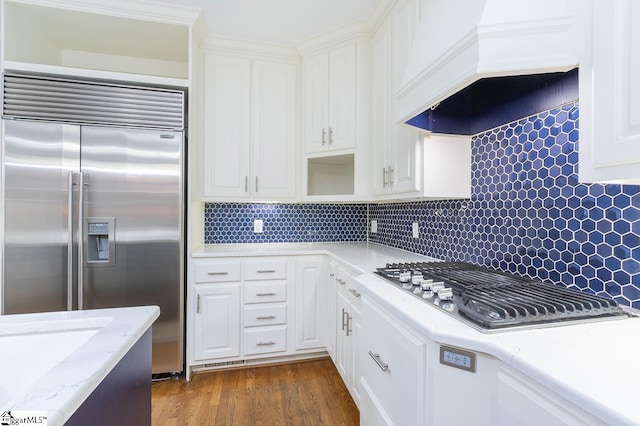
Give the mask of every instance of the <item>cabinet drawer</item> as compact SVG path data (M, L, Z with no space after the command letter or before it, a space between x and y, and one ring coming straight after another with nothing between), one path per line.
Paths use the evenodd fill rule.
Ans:
M244 351L245 355L250 355L277 352L286 351L286 326L274 326L244 329Z
M363 332L362 337L361 359L362 363L361 369L362 377L385 410L393 419L396 425L424 424L424 407L423 402L426 397L426 342L416 336L397 321L377 307L365 300L363 304L362 315ZM402 389L402 397L396 390Z
M197 262L195 265L195 279L196 283L219 282L240 281L240 261L206 261L204 262Z
M346 293L343 294L348 295L349 300L359 305L362 291L361 284L356 280L354 275L350 272L341 266L338 266L337 273L335 279L338 284L339 284L338 288Z
M244 281L265 280L285 279L287 275L287 260L248 260L244 262Z
M244 283L244 303L257 303L278 302L282 302L286 301L286 281L281 281L279 282L255 283Z
M285 324L286 322L286 304L282 303L273 304L269 304L249 305L244 307L244 326L246 327Z

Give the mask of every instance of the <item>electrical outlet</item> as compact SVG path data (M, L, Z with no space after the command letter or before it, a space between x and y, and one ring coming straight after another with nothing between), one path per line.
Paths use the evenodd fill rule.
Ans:
M412 227L413 234L413 238L419 238L419 226L418 222L413 222Z
M263 233L263 220L261 219L255 219L254 222L254 233Z
M376 233L378 232L377 227L377 220L373 219L375 220L371 220L371 233Z

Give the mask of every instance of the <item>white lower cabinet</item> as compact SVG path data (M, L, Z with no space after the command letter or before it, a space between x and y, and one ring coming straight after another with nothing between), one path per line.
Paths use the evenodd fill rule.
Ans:
M360 340L362 327L360 301L360 290L352 275L343 267L339 265L335 279L338 284L337 292L336 341L334 363L353 399L358 407L360 404L360 360L359 356Z
M240 283L233 284L208 284L200 286L196 291L196 306L194 326L194 360L240 356L240 318L238 314L240 307Z
M581 408L573 404L554 392L537 383L520 373L509 367L502 365L497 371L497 420L495 424L502 426L520 425L525 426L535 426L542 425L549 426L572 425L605 425L605 423L587 413Z
M336 280L337 265L333 260L329 260L323 265L323 269L321 272L326 288L327 301L326 308L322 321L325 325L325 339L326 349L335 364L336 362L336 345L337 331L336 327L337 297L337 288L338 284Z
M401 323L381 307L365 297L362 303L362 336L359 354L361 365L361 387L362 395L360 409L362 425L424 425L426 420L426 403L427 363L427 341Z
M244 329L244 355L270 354L276 352L282 352L286 351L286 340L287 336L285 324L280 326L272 326L248 327Z
M324 322L326 302L326 283L321 278L321 271L323 264L323 257L296 259L295 313L295 349L299 350L321 348L325 347L325 326Z
M192 371L196 371L242 364L293 360L326 354L325 350L326 322L326 283L320 276L325 256L253 256L192 259L189 268L189 281L187 299L187 380Z

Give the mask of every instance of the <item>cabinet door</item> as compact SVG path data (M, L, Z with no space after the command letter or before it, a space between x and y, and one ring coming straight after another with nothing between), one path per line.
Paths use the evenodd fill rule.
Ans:
M349 355L348 337L346 333L347 327L347 322L350 306L350 302L342 292L338 290L337 294L336 327L336 354L334 359L334 363L344 382L349 388L349 382L347 374L349 367Z
M326 349L333 361L336 362L336 339L337 335L336 324L337 298L336 264L330 261L326 264L325 281L324 285L326 286L327 298L326 310L321 321L325 323Z
M395 5L391 15L392 41L391 49L393 56L390 61L393 69L391 80L391 92L389 96L389 104L393 106L389 123L391 130L390 164L389 179L391 183L391 192L395 194L416 191L420 190L422 186L419 171L421 132L413 127L401 123L396 125L397 104L395 93L400 87L403 81L405 68L408 61L410 48L412 44L416 25L416 19L418 7L417 0L406 0Z
M584 410L509 368L503 367L498 370L497 407L497 425L502 426L518 425L527 426L547 425L551 426L570 425L606 425L604 423L584 411Z
M206 54L204 60L204 93L204 159L203 163L204 187L204 195L212 197L249 197L250 156L250 60L242 58L228 57Z
M350 306L348 322L348 326L349 334L348 338L349 350L349 375L350 391L356 405L360 408L361 394L360 378L361 374L360 349L360 343L362 332L361 310L358 306L352 303Z
M254 198L295 198L296 162L296 65L258 61L253 61L253 105L252 166L251 189Z
M377 31L372 41L372 147L370 151L372 162L371 170L373 174L372 179L373 184L372 195L379 195L389 193L389 167L390 163L389 152L391 141L391 129L392 125L391 108L391 87L392 77L391 70L392 66L391 53L391 28L390 21L388 18Z
M367 382L367 388L373 395L368 397L382 406L379 411L386 413L392 418L395 424L402 425L425 424L426 374L427 359L426 342L407 329L403 324L365 298L362 305L364 327L361 340L362 382Z
M356 93L357 89L356 82L356 44L352 43L331 51L329 57L329 105L328 138L329 150L336 150L354 148L356 144Z
M303 96L304 141L306 153L314 153L323 151L327 149L327 130L329 103L329 56L327 52L311 55L303 59Z
M326 288L320 277L321 261L296 261L296 268L295 293L296 302L295 307L296 311L295 332L295 350L322 348L325 346L324 320L326 301Z
M216 284L204 286L196 289L196 303L194 327L194 359L200 361L210 359L231 357L240 355L240 283L235 284Z
M640 183L640 28L637 24L640 20L640 8L634 0L614 0L610 2L592 2L592 36L591 51L580 65L580 180L588 182L602 182L618 180L624 183ZM589 72L582 72L583 68Z

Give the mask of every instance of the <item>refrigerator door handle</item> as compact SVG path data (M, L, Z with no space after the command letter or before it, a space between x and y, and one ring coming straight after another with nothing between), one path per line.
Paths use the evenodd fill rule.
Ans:
M78 294L78 310L83 310L83 279L84 257L84 186L85 184L83 172L79 172L78 206L78 215L79 219L78 222L78 252L77 259L78 257L77 267L78 279L77 277L78 286L77 290Z
M69 311L73 310L73 249L74 236L73 229L73 187L74 173L70 170L68 173L68 189L67 212L68 216L67 225L68 234L67 249L67 310Z

